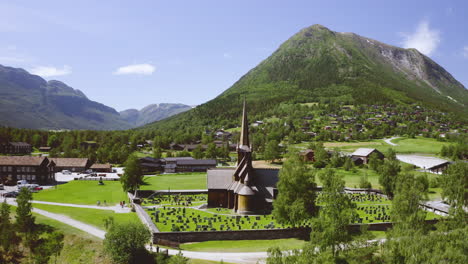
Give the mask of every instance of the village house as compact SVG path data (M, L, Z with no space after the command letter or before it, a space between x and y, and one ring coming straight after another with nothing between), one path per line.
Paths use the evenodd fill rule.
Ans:
M7 185L16 185L17 180L25 180L31 183L36 183L40 184L51 183L55 181L54 175L55 163L46 157L28 156L0 156L0 183Z
M64 170L67 170L71 172L83 172L90 168L92 163L88 158L50 158L55 164L55 172L60 172Z
M112 165L108 163L103 164L95 163L89 168L94 172L98 172L111 173L112 171Z
M364 164L368 164L370 156L375 153L379 159L383 159L384 157L384 156L381 152L376 149L372 148L360 148L351 154L351 158L354 159L354 158L358 158L362 159L363 163Z
M31 154L32 150L32 146L30 144L23 142L8 142L0 144L0 153L4 154L19 155L27 155Z
M315 157L314 152L312 149L306 149L308 150L303 150L305 151L300 152L300 156L302 157L304 161L313 162L315 161Z

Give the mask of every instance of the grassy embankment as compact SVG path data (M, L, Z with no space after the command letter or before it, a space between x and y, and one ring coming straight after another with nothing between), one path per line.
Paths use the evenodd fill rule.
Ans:
M168 174L164 174L153 176L148 176L144 178L146 184L140 187L143 190L169 190L167 189L176 190L201 189L207 189L206 172L201 173L188 173Z

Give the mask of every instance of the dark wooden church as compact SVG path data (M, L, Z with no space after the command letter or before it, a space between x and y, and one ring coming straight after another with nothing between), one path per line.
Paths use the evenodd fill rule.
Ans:
M237 147L238 159L236 168L209 169L207 173L208 199L208 207L219 207L232 209L236 212L242 214L253 214L266 212L272 209L272 202L277 193L276 184L278 180L279 169L255 168L252 165L252 148L249 142L249 133L246 104L244 100L240 141Z

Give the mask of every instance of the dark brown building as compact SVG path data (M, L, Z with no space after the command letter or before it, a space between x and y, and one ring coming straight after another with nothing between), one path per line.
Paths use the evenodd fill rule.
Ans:
M55 163L51 161L46 157L18 156L0 156L0 182L9 185L16 185L18 180L25 180L31 183L35 183L42 184L51 183L55 181L54 175Z
M306 149L308 150L305 150L301 152L300 153L300 154L304 161L314 162L315 160L315 158L314 151L310 149Z
M108 163L103 164L95 163L89 168L95 172L100 172L111 173L112 171L112 165Z
M237 146L238 160L236 168L210 169L207 174L208 200L208 207L220 207L232 209L237 213L248 214L262 213L271 210L273 200L277 194L276 184L278 180L279 169L266 169L254 168L252 165L252 151L249 143L248 124L245 102L244 105L242 120L242 126L239 145Z
M32 151L32 147L30 144L23 142L6 142L8 143L4 143L0 144L0 153L6 154L19 155L27 155L31 153Z
M91 161L87 158L49 158L56 164L55 168L55 172L60 172L63 170L68 170L71 172L83 172L90 168L91 164Z

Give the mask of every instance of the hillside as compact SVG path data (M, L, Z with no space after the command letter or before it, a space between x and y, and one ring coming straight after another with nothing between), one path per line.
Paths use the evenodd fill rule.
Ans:
M88 129L99 130L126 129L132 126L124 121L116 110L100 103L89 100L80 90L76 90L59 81L47 81L38 76L30 74L26 71L22 69L0 66L0 125L23 128L46 129Z
M212 125L231 127L238 123L241 102L244 97L247 99L250 111L254 116L268 116L268 111L276 107L281 103L330 102L339 102L347 104L405 104L418 103L430 108L456 113L461 116L468 114L468 90L441 66L415 49L405 49L389 45L352 33L341 33L332 31L320 25L315 25L302 30L281 45L273 54L247 73L223 93L212 100L192 110L146 126L146 128L179 128Z
M140 110L134 109L128 109L120 112L121 117L135 127L141 126L150 123L161 120L179 113L184 112L191 109L192 107L182 104L160 103L162 104L152 104L147 106Z

